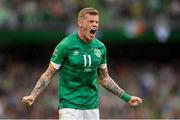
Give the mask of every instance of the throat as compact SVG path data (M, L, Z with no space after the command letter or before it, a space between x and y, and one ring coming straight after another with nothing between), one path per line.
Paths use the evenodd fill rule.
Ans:
M78 35L81 40L85 43L89 43L91 40L92 39L87 39L84 35L79 32L78 31Z

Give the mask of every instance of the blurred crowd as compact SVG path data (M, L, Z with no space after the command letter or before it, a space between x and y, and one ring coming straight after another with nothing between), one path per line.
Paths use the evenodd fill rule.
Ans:
M35 105L30 108L26 108L26 107L22 105L21 100L23 96L28 95L35 85L40 76L44 71L45 70L45 66L43 67L39 65L34 65L21 61L17 62L9 61L8 62L5 66L5 64L1 65L3 66L0 70L0 85L1 83L0 92L0 118L12 119L16 118L58 118L58 110L57 103L58 105L57 92L58 94L57 88L57 84L58 82L56 77L53 79L55 79L50 86L49 86L47 91L45 90L40 97L39 100L37 100Z
M180 96L180 85L179 87L180 71L179 62L174 63L142 62L137 63L135 62L130 62L120 63L117 61L110 61L113 63L109 64L111 74L119 85L131 94L139 96L143 98L143 103L141 107L137 108L133 108L129 107L126 103L121 101L117 97L116 99L110 94L104 91L106 90L101 91L101 103L100 101L101 109L101 115L105 118L127 118L132 119L130 118L159 119L175 119L180 118L180 100L179 102Z
M147 1L141 0L97 0L99 1L91 0L0 0L0 30L49 30L54 31L52 30L70 31L76 28L76 19L78 11L84 7L95 7L100 11L101 21L102 28L110 30L115 29L120 29L124 27L127 30L131 29L132 32L136 28L138 32L142 32L145 30L153 29L158 26L158 27L162 26L174 30L179 30L180 26L180 4L179 0L145 0Z
M180 118L180 85L179 87L180 81L180 67L178 62L172 63L165 63L141 62L137 63L133 62L120 62L115 59L111 59L108 64L109 68L110 75L117 81L115 82L130 94L140 96L144 101L141 107L137 108L133 108L123 101L122 100L106 91L104 88L100 87L100 108L101 118L118 118L116 119L125 118L165 118ZM39 77L43 73L47 66L40 63L31 64L24 61L18 61L4 60L4 62L1 61L0 68L0 85L1 83L0 92L0 118L58 118L58 110L57 105L58 103L57 92L58 82L56 75L54 79L44 92L40 96L31 108L28 109L21 104L21 100L22 96L27 95L33 88Z

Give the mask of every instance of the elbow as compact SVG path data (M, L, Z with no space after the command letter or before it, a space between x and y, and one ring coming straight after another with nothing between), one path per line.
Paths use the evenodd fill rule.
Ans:
M101 85L103 86L107 84L109 80L108 78L104 78L100 80L99 80Z

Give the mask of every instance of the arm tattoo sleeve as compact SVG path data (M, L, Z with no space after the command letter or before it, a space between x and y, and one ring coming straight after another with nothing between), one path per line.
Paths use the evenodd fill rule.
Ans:
M45 73L43 73L39 80L38 80L34 89L32 90L31 95L35 97L36 98L44 89L45 88L46 88L52 79L57 70L55 69L51 66L49 66L47 70L46 69Z
M120 88L108 74L107 69L99 69L98 72L98 78L100 82L100 83L105 89L119 97L121 97L124 91L124 90Z

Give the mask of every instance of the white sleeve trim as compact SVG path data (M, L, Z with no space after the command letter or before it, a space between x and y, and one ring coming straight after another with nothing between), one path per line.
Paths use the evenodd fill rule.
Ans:
M103 69L107 68L107 64L102 64L98 67L102 69Z
M61 64L58 64L51 61L50 63L52 64L54 68L58 70L60 68Z

